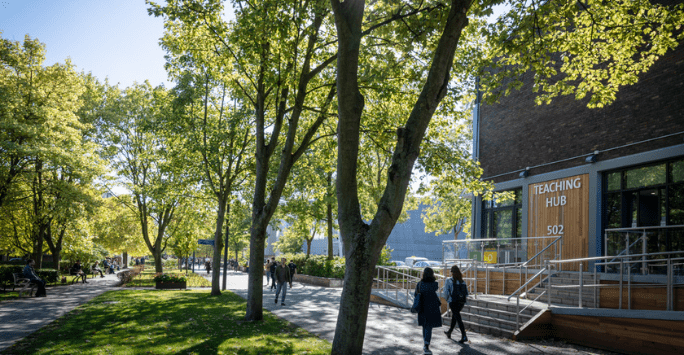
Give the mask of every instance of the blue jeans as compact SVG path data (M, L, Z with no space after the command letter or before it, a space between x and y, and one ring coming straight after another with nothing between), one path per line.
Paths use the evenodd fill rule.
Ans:
M286 298L287 288L287 283L277 283L276 294L276 302L278 299L282 288L283 293L281 302L284 303Z
M424 343L427 345L429 345L431 340L432 332L433 327L428 325L423 325L423 333Z

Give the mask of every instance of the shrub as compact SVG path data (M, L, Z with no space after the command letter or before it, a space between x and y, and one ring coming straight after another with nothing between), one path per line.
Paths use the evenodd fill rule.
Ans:
M36 271L36 272L39 277L48 283L56 283L59 279L59 273L57 270L53 269L40 269Z
M288 262L292 259L297 266L297 273L320 277L335 278L344 278L345 268L345 259L334 255L333 260L327 260L327 255L310 255L307 259L306 254L300 253L298 254L286 254L282 256L286 258ZM280 259L282 257L276 257L276 260Z
M154 281L157 282L186 282L187 278L184 276L176 274L165 274L161 273L156 275L155 274Z

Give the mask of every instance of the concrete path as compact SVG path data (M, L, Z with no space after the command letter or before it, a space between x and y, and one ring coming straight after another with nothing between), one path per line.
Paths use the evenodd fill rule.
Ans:
M288 289L285 307L274 303L275 292L264 286L264 308L280 317L332 342L338 314L341 292L340 288L328 288L294 283L292 289ZM364 344L364 354L390 355L405 354L422 354L422 328L417 325L416 316L405 310L383 305L370 304ZM467 334L470 341L464 345L449 339L443 333L448 327L434 328L430 347L435 355L444 354L471 354L476 355L485 354L489 355L504 354L614 354L609 352L581 347L559 342L550 342L524 343L471 332ZM227 288L244 298L247 297L248 274L229 272ZM460 333L457 326L452 336L456 340L460 339Z
M16 342L69 312L78 306L107 291L118 288L119 281L116 275L106 275L105 278L88 279L88 284L79 283L71 285L50 287L46 288L47 297L26 297L14 300L0 302L0 352Z

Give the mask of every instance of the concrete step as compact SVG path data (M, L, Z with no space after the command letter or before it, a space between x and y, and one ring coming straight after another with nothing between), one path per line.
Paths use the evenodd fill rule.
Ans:
M464 307L462 314L466 313L471 315L478 316L489 317L499 319L506 321L510 321L515 322L516 318L516 312L511 312L503 311L495 309L473 306L467 307L469 308ZM520 319L524 319L526 323L526 321L532 318L531 314L525 310L525 312L520 315Z
M513 298L511 303L506 303L494 302L490 300L485 300L479 299L469 298L464 308L469 307L477 307L490 310L496 310L515 314L517 312L516 305ZM522 313L531 317L539 311L532 309L527 309ZM521 303L520 309L526 307ZM502 297L501 302L506 299Z
M514 331L506 329L501 328L493 325L488 325L479 323L464 319L463 321L466 329L466 333L470 332L474 332L482 334L487 334L499 337L512 338ZM459 330L457 325L451 338L455 337L458 339ZM448 317L444 317L444 323L447 327L450 325L451 319Z

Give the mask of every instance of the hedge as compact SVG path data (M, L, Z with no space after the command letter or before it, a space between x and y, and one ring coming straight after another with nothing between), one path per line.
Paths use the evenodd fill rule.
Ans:
M23 271L24 265L0 265L0 283L4 285L11 285L14 281L12 274L17 273L21 275ZM54 269L40 269L36 271L36 272L39 277L44 280L48 283L53 284L59 281L59 273Z

